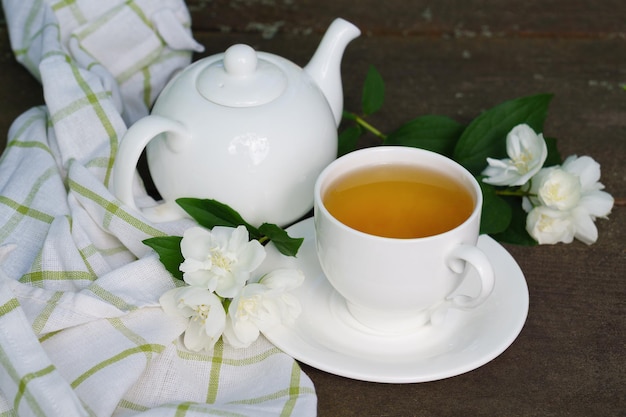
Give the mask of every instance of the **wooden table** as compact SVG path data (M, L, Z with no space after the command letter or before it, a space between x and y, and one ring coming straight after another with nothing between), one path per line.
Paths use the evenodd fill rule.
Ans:
M590 247L578 242L566 245L531 247L505 246L523 269L530 291L530 309L526 325L516 341L499 357L474 371L448 379L421 384L383 384L358 381L333 375L302 365L317 388L320 416L626 416L626 160L626 94L621 85L626 83L626 4L621 0L483 1L370 0L214 1L190 0L195 38L206 46L206 55L216 53L237 42L247 43L258 49L282 55L301 65L306 65L327 25L339 15L361 27L363 36L350 44L342 62L346 108L358 111L362 84L369 65L376 66L386 83L386 105L370 121L382 131L389 131L411 118L426 114L446 115L467 123L483 110L511 98L543 92L555 93L544 134L557 138L562 155L590 155L602 165L602 181L617 203L608 220L598 219L599 241ZM0 147L4 147L8 125L30 106L43 104L40 86L13 58L5 25L0 28ZM377 143L373 137L364 137L361 147Z

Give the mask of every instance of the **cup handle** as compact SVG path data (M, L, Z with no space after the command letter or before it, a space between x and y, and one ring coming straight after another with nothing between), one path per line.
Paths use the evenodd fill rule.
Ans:
M461 244L454 249L448 259L448 267L458 274L463 273L466 264L471 265L477 272L481 281L481 289L479 294L473 297L466 295L456 295L448 299L454 307L465 309L477 307L485 301L493 291L495 283L495 276L493 268L489 260L483 251L473 245L465 244Z
M168 203L143 211L138 209L135 202L132 186L136 167L142 152L149 142L158 135L164 133L170 133L166 144L173 153L180 152L191 137L187 129L182 123L157 115L148 115L132 125L123 137L116 158L113 169L113 194L125 204L137 211L141 212L150 220L157 222L177 219L181 217Z

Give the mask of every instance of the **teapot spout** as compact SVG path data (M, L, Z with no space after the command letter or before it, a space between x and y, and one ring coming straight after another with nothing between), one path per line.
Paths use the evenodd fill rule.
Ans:
M332 23L326 32L314 55L304 69L315 81L325 96L332 110L337 127L342 119L343 105L343 92L341 76L341 62L345 49L349 42L359 36L361 32L355 25L341 18L337 18Z

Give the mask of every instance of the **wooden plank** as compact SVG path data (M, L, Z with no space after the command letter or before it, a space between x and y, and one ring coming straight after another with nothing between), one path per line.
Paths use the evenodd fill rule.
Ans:
M362 27L366 33L375 36L397 35L402 36L493 37L625 37L626 3L620 0L556 0L548 2L537 0L520 1L482 0L447 1L409 0L388 0L383 2L374 0L361 0L357 2L348 0L325 1L315 0L211 0L192 0L187 2L193 15L193 23L196 30L239 32L250 31L263 32L269 37L277 32L298 33L321 33L334 17L343 17Z
M8 34L6 26L0 26L0 151L3 150L6 144L8 128L13 121L22 113L31 107L44 104L43 95L40 83L22 66L16 61L10 46Z

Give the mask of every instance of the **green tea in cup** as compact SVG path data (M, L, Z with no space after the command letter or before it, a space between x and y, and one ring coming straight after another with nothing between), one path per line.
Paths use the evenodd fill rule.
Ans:
M326 189L323 199L324 205L331 215L344 224L362 232L382 237L401 238L419 238L439 234L455 228L469 218L474 208L475 202L467 186L445 173L433 169L409 165L381 164L352 171L334 180Z

